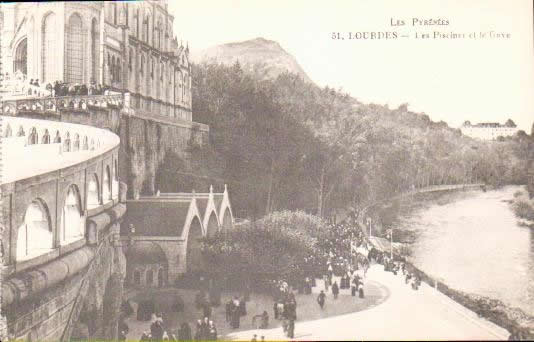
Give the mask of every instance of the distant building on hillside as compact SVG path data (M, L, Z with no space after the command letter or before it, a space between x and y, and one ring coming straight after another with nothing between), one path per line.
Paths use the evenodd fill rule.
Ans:
M460 129L463 134L473 138L484 140L494 140L501 136L503 137L512 136L518 131L516 124L509 118L504 125L497 123L479 123L473 126L470 121L465 121Z

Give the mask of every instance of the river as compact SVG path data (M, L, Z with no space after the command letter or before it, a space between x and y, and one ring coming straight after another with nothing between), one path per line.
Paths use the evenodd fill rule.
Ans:
M534 230L519 226L509 204L504 201L513 199L513 195L517 190L526 191L524 187L510 186L497 190L460 192L453 195L447 195L425 203L411 202L410 209L397 219L398 228L413 230L416 237L412 246L412 262L430 275L441 278L453 288L501 300L507 304L521 308L526 312L534 315Z

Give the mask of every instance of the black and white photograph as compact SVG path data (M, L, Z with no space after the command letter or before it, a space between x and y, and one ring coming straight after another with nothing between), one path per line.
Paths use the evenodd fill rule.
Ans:
M13 1L0 3L0 341L220 341L534 340L534 0L133 0L125 1Z

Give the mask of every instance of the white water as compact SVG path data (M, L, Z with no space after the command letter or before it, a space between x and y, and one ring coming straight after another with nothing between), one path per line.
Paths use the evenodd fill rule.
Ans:
M521 308L530 314L534 314L534 231L528 228L519 226L509 204L502 200L512 200L515 191L525 191L524 187L511 186L499 190L483 192L475 191L460 195L456 201L444 204L434 204L414 211L400 218L400 226L405 229L416 230L418 238L412 247L413 252L411 258L415 264L430 275L441 278L447 284L453 288L502 300L507 304Z

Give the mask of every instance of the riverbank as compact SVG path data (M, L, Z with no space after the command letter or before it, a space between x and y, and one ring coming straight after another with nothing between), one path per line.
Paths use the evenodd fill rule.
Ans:
M454 289L430 276L409 262L408 263L411 267L420 278L421 280L461 305L474 312L480 317L482 317L495 324L505 329L516 337L517 340L534 340L534 316L529 315L519 308L509 306L499 300L475 294L465 292Z
M529 233L516 225L516 219L505 201L513 199L514 187L503 190L477 191L453 191L418 194L398 198L391 202L375 206L368 214L375 216L373 222L385 222L384 226L394 228L394 241L402 241L415 252L413 256L404 255L412 260L422 279L426 280L431 286L435 286L436 278L448 280L439 282L438 290L467 308L510 331L521 331L523 336L533 337L534 317L522 309L506 303L499 299L494 299L496 294L503 294L507 301L521 304L530 309L532 290L529 286L531 275L529 269L532 259L531 238ZM381 228L373 226L373 235L378 235ZM427 275L423 270L431 271L433 275ZM513 261L520 257L520 263ZM482 294L475 294L479 288Z
M514 199L510 203L511 207L519 221L517 222L521 226L526 227L534 229L534 199L530 199L527 191L517 191L514 195Z

